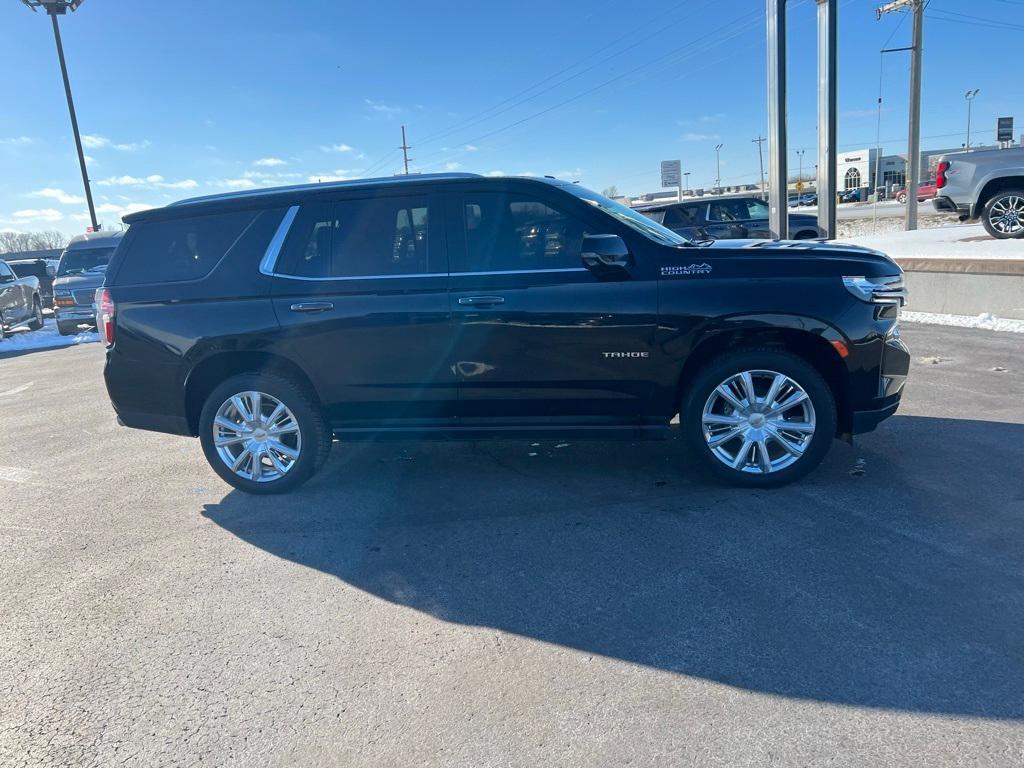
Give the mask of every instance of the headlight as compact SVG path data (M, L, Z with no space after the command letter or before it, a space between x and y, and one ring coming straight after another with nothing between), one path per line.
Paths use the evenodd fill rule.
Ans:
M846 276L842 278L844 285L848 291L860 300L870 303L902 306L906 300L907 292L904 285L902 275L880 277Z

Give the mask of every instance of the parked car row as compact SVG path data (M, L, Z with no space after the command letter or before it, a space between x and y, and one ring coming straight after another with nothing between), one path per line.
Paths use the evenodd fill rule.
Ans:
M647 217L688 239L698 241L730 239L770 238L768 203L757 197L723 197L647 207L637 209ZM821 236L816 217L809 214L789 214L789 238L800 240L817 238Z
M45 321L44 308L52 308L58 331L62 335L76 334L84 328L96 329L95 293L102 285L106 268L115 249L122 236L123 232L99 232L80 235L72 239L61 255L60 259L22 259L0 262L0 339L10 331L23 326L33 330L41 329Z

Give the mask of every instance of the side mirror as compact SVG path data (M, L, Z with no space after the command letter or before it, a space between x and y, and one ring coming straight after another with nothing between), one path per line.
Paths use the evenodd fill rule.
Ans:
M620 236L610 234L586 235L582 241L581 258L586 267L596 272L607 272L624 271L634 262L625 243Z

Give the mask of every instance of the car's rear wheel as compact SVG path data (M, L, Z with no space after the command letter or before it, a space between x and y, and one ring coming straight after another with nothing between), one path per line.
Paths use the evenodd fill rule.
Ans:
M246 373L231 378L214 389L206 399L199 421L200 437L204 453L211 466L226 482L243 491L255 494L281 493L295 488L307 480L325 461L331 446L331 431L314 397L302 386L284 377L267 373Z
M703 468L713 476L730 484L748 487L775 487L794 481L814 469L827 453L836 432L836 413L834 397L823 377L806 361L787 352L768 349L734 351L715 359L700 371L684 398L681 408L681 424L687 448Z
M1024 238L1024 190L1015 189L1000 192L986 202L983 210L982 221L987 232L992 236L999 239Z
M900 193L898 193L896 199L898 203L903 204L907 203L907 195L904 191Z
M29 330L35 331L41 329L44 324L44 318L41 303L37 297L33 302L33 318L28 325Z

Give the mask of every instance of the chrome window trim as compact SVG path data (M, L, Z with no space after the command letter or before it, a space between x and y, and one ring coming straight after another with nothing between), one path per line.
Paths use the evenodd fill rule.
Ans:
M579 272L588 272L586 268L581 267L577 268L542 269L532 270L515 270L447 273L422 273L355 276L338 276L320 277L300 276L281 273L265 273L276 277L294 280L311 281L340 281L386 279L415 278L457 277L466 276L489 276L509 274L533 274Z
M299 210L299 205L292 205L285 213L260 262L259 270L263 275L275 276L274 269L282 247L293 222Z

